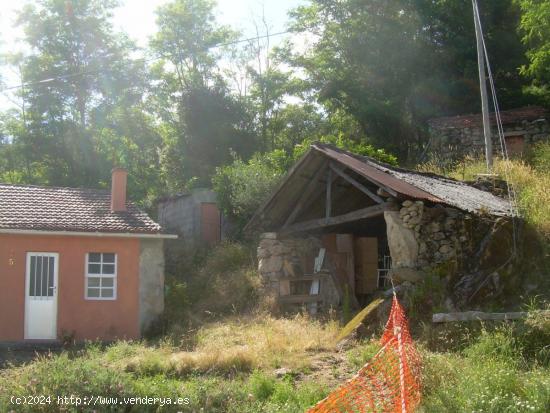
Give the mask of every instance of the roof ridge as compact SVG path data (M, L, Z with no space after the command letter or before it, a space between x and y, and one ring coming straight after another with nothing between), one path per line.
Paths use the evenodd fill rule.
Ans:
M96 188L80 187L56 186L41 185L31 184L20 184L6 183L0 182L0 186L11 187L35 188L48 189L55 189L72 190L87 191L104 192L109 193L109 189Z

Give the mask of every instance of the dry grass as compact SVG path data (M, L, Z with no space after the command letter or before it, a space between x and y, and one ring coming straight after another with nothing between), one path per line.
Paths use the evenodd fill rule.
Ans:
M197 332L195 348L191 351L179 351L167 345L156 349L141 347L139 351L126 359L126 370L144 374L161 373L183 376L192 373L209 373L228 374L251 371L255 369L266 369L284 367L296 371L307 370L310 365L312 353L332 350L338 330L337 322L322 323L301 315L291 318L277 318L267 315L259 315L245 319L227 320L204 326Z

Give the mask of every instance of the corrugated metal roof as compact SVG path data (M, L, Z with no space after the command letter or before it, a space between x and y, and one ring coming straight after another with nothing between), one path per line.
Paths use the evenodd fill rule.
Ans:
M424 173L403 169L380 163L368 157L361 157L325 144L314 144L312 147L353 170L367 179L384 187L388 187L404 197L448 205L473 213L486 213L497 216L511 216L511 206L510 202L491 193L479 189L465 183L434 174Z
M375 185L384 188L389 192L401 199L412 199L421 200L426 202L451 206L475 214L487 214L495 216L512 216L512 210L510 202L494 195L489 192L483 191L465 183L434 174L423 173L396 167L378 162L371 158L356 155L327 144L316 143L312 145L309 151L293 168L267 200L259 209L249 223L246 228L260 227L275 230L282 224L295 207L296 203L318 169L326 166L326 160L330 160L344 168L350 169Z

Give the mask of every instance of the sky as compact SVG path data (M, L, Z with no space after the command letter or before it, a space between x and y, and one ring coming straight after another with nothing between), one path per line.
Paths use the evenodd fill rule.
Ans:
M253 23L254 19L259 20L264 13L272 33L284 31L288 20L287 15L288 11L300 5L306 4L308 0L218 0L216 12L219 22L228 25L240 31L243 38L252 37L256 35ZM170 0L121 0L122 5L114 13L113 22L116 29L125 32L141 46L145 48L149 37L155 33L155 9ZM0 53L21 51L23 47L18 40L21 36L21 31L13 27L15 12L29 1L23 0L0 0ZM19 83L18 78L9 69L0 67L0 75L5 86L11 86ZM0 93L0 110L14 105L9 101L14 97ZM271 43L275 45L279 38L274 38Z

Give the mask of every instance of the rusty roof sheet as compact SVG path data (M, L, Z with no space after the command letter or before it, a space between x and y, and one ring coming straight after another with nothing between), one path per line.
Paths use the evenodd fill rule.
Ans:
M501 120L504 125L525 121L534 121L538 119L548 119L550 115L548 110L539 106L529 106L520 108L503 111L500 112ZM455 116L443 117L435 118L428 120L428 124L433 128L439 129L454 128L459 128L478 127L482 126L482 115L478 113L479 114L474 114ZM491 112L490 117L491 123L496 124L495 114Z
M469 212L476 213L482 212L497 216L512 216L512 210L510 202L489 192L483 191L465 183L434 174L422 173L392 166L378 162L371 158L359 156L339 149L331 145L317 143L311 146L316 150L347 167L379 186L388 188L405 197L410 198L449 205Z
M155 222L144 212L132 203L127 201L127 211L113 212L110 207L110 191L91 189L22 185L0 184L0 229L56 231L91 232L133 233L155 234L163 232L161 226Z

